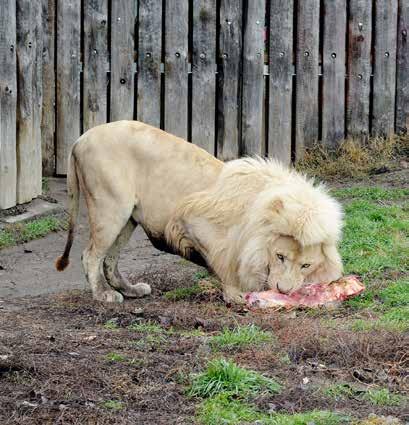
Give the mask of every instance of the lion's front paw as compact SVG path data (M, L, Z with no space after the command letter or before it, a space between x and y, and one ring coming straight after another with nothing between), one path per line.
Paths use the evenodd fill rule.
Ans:
M151 287L148 283L140 282L133 285L129 285L126 289L122 290L122 294L127 297L136 298L140 298L151 294L152 290L151 291Z
M245 294L236 288L232 287L227 287L229 288L224 288L223 294L223 298L226 304L245 304L246 302L245 298Z
M94 294L94 298L98 301L112 303L123 303L124 299L123 295L120 293L116 291L112 290L105 290L107 291L100 292L96 294Z

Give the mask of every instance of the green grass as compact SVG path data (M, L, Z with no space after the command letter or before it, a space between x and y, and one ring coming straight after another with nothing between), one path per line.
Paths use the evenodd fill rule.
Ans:
M403 199L407 197L409 198L409 189L388 189L377 187L372 188L364 187L356 187L352 188L335 189L331 190L332 195L341 200L346 199L352 199L357 198L361 200L376 201L387 201L398 200Z
M159 325L153 322L147 321L149 322L143 322L141 323L137 322L132 324L128 326L128 329L132 331L144 333L156 333L156 334L164 332L164 329Z
M139 350L144 351L148 351L157 350L164 346L166 342L166 337L162 334L158 333L155 333L147 335L145 337L132 342L132 346Z
M387 388L376 389L360 390L347 383L342 383L340 384L334 384L327 387L323 391L325 395L336 400L345 400L353 398L368 402L373 405L384 406L398 406L406 402L407 398L398 394L391 393Z
M47 194L50 191L49 180L47 177L43 177L42 180L42 192L43 194Z
M323 411L314 411L295 414L268 414L260 412L250 405L239 400L232 400L225 393L220 395L203 401L199 407L197 418L199 423L205 425L232 425L256 423L266 425L304 425L308 424L323 425L338 425L347 422L348 417L331 412Z
M198 295L202 292L202 288L198 285L196 284L190 287L177 288L173 290L165 292L164 297L168 300L172 301L176 301L193 298L194 296Z
M104 324L104 328L107 329L111 330L115 330L119 328L119 326L116 319L110 319Z
M209 278L210 276L209 272L206 270L201 270L203 271L199 271L194 274L194 280L197 281L198 281Z
M132 346L139 350L146 350L144 351L156 350L163 346L166 341L166 337L165 334L170 332L168 332L159 325L153 322L148 321L146 322L137 322L127 326L130 331L147 334L137 340L131 342Z
M401 279L390 284L383 289L377 291L368 289L363 297L349 301L350 305L358 307L371 309L376 314L373 320L366 319L364 320L360 319L353 321L352 326L353 330L361 331L383 329L394 331L405 331L409 330L409 279Z
M263 392L276 393L280 392L281 386L274 380L266 377L256 372L246 369L240 367L231 361L222 358L211 361L207 368L203 373L199 374L194 377L190 388L188 394L193 397L200 397L205 398L212 397L221 393L226 393L232 396L237 396L244 397L251 394L255 394Z
M106 358L107 361L112 362L123 362L127 361L126 357L118 353L111 352L113 353L108 353L105 358Z
M327 396L336 400L344 400L350 398L352 398L356 393L355 389L348 384L346 383L342 383L340 384L334 384L324 389L324 394Z
M366 291L361 295L350 300L345 304L357 309L370 308L385 314L387 309L403 307L408 306L409 294L409 216L409 189L360 188L334 190L332 193L340 199L348 199L345 208L346 218L343 238L340 248L346 274L353 273L360 275L367 287ZM395 310L393 314L380 317L375 326L380 327L404 329L403 319L407 316L406 309L401 311ZM354 325L356 329L363 327L372 329L373 325L357 321ZM383 201L397 201L401 201L399 205L388 205ZM392 278L399 275L400 279Z
M382 206L363 200L365 201L354 201L346 206L346 223L343 241L341 245L341 253L344 260L346 273L356 273L367 279L382 278L383 273L390 269L399 272L409 272L409 246L408 242L409 230L408 214L403 207L395 206Z
M405 279L403 280L399 280L392 284L387 287L379 292L378 296L380 300L384 306L389 307L409 306L409 279Z
M107 400L102 403L102 407L106 408L106 409L114 411L118 411L123 410L125 406L123 402L115 400Z
M66 222L56 217L51 216L49 217L40 218L26 223L22 223L7 225L4 229L0 230L0 249L18 244L28 242L43 237L52 232L66 229Z
M217 350L224 349L230 350L232 349L243 348L251 346L256 346L273 340L272 335L268 332L266 332L254 325L249 325L245 326L239 326L231 330L229 329L224 329L220 335L213 336L210 340L210 343L213 348Z
M385 389L370 389L364 394L363 398L371 403L371 404L381 406L398 406L402 404L406 399L402 396L395 394L391 393L388 389L384 388Z

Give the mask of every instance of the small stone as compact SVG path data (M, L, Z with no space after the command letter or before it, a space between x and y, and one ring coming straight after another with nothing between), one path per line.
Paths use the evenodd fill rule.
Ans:
M302 381L303 383L303 385L307 385L310 381L308 377L304 377Z
M137 316L143 316L144 314L144 309L140 307L138 307L134 309L133 314Z
M80 354L76 352L69 352L68 354L73 357L77 357L81 355Z
M409 162L404 160L400 161L400 166L404 169L405 169L409 168Z
M38 407L38 404L36 403L32 403L28 401L23 401L22 403L21 401L21 406L25 407L34 408Z
M9 359L10 356L8 355L0 355L0 359L1 361L5 361Z
M96 339L98 337L95 335L91 335L86 337L83 339L86 341L92 341Z

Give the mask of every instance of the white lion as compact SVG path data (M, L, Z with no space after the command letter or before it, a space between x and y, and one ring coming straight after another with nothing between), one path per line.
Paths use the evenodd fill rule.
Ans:
M342 211L340 205L320 186L314 187L311 181L273 160L253 159L245 158L223 163L195 145L160 130L136 121L120 121L98 126L86 132L73 146L70 157L67 181L70 205L70 221L67 242L64 253L56 262L57 270L63 270L67 266L78 212L80 189L84 196L88 207L90 227L90 241L82 256L85 273L96 300L122 303L124 297L139 297L150 293L149 285L142 283L132 285L120 275L117 264L120 251L127 242L138 224L142 226L154 246L162 250L178 254L196 263L207 266L221 278L225 302L243 302L243 293L271 288L284 293L290 293L306 283L329 282L339 278L342 273L342 264L337 248L342 226Z

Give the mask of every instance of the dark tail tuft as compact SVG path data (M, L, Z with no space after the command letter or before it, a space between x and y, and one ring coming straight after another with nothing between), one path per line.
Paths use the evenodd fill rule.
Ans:
M66 269L69 264L69 258L63 255L59 257L58 257L55 264L57 271L61 271L60 272Z

